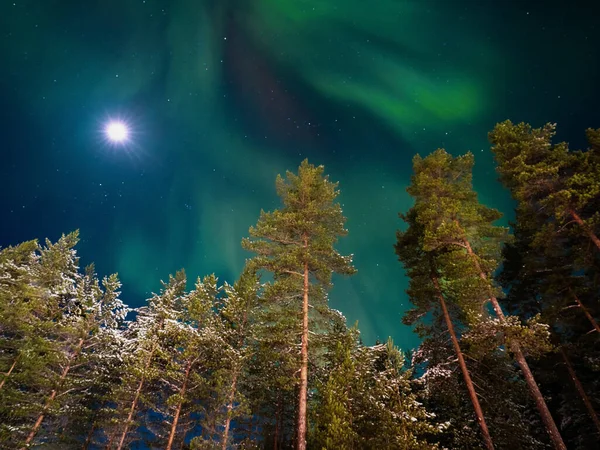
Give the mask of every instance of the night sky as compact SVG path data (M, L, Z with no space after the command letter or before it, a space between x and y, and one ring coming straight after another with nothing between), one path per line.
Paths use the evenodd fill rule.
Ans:
M407 283L393 250L396 229L402 225L396 214L412 204L405 190L411 174L411 157L443 147L455 155L471 150L476 155L475 186L483 202L510 215L513 207L508 194L497 182L486 133L500 120L527 121L537 127L549 121L558 123L559 138L583 147L585 127L600 127L600 30L598 9L577 1L319 0L0 0L0 180L0 246L35 238L57 239L61 233L80 228L82 265L94 261L100 275L118 272L124 284L123 300L138 307L168 274L184 266L190 278L214 272L224 281L235 281L248 255L239 246L261 211L279 207L273 183L277 174L296 169L303 158L324 166L332 179L340 182L341 198L350 234L339 243L340 252L353 253L358 275L338 280L331 294L331 306L343 312L351 325L357 319L366 344L391 335L399 346L410 349L419 343L415 334L401 323L402 313L410 306L405 291ZM130 127L130 140L121 146L108 143L103 129L111 119L120 119Z

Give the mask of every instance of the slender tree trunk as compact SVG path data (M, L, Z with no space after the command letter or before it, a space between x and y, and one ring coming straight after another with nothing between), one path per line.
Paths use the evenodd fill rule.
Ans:
M438 298L440 302L448 330L450 334L453 346L458 359L464 380L467 386L468 392L476 414L477 420L481 429L483 439L488 450L493 450L494 448L484 416L468 369L461 350L459 344L446 304L437 279L434 275L431 278L435 287Z
M96 428L96 423L94 422L88 433L88 434L82 448L82 450L87 450L91 442L94 432Z
M600 251L600 240L595 234L589 227L588 225L584 223L580 216L579 216L575 210L571 209L570 208L569 212L572 217L575 221L580 226Z
M596 331L600 333L600 326L590 313L588 309L585 307L579 299L577 295L570 289L569 289L579 307L580 307L586 316L587 318L596 330Z
M145 382L145 372L141 377L133 398L123 432L121 435L117 448L117 450L121 450L123 448L127 434L128 434L130 424L132 420L138 404L139 398ZM158 344L154 343L145 365L145 371L149 368L155 351Z
M35 437L45 417L45 415L49 407L50 407L56 396L59 388L64 381L71 367L71 364L76 357L79 353L82 347L84 340L83 338L80 338L73 354L67 363L60 376L57 387L53 389L50 395L46 401L42 411L38 417L25 442L23 449L26 449L31 443Z
M227 411L227 415L225 423L224 428L222 439L222 444L221 446L222 450L226 450L227 446L229 429L230 428L231 418L237 385L237 381L239 374L236 366L236 370L233 376L231 387L228 398Z
M511 344L511 349L514 355L515 360L521 369L527 384L536 404L538 410L553 443L555 449L560 450L567 450L557 426L553 419L541 392L518 343ZM487 281L487 277L481 268L477 257L474 253L468 240L465 238L463 241L468 253L475 265L481 279ZM501 321L505 320L504 314L495 296L490 294L490 300L496 314Z
M306 450L306 432L307 426L306 422L307 416L307 389L308 367L308 304L309 274L308 262L304 262L304 269L303 292L303 315L301 353L301 365L300 378L299 401L298 420L297 431L297 450ZM304 236L304 247L308 248L308 239Z
M186 390L188 380L192 365L191 359L188 363L186 368L184 381L181 389L179 393L181 398L176 410L171 428L170 434L167 445L166 450L171 450L176 432L177 426L181 411Z
M129 426L135 412L140 395L144 385L145 380L145 376L142 375L139 382L136 390L134 396L128 415L123 432L121 435L118 446L117 445L117 450L121 450L124 444L127 435L129 430Z
M7 372L4 375L1 382L0 383L0 390L2 389L6 381L9 377L14 369L17 363L19 358L18 359L18 355L14 360L11 366Z
M563 347L561 346L559 349L564 362L567 369L572 380L588 411L588 412L598 431L600 434L600 420L589 398L586 393L573 368Z
M275 429L273 441L273 450L278 450L279 433L279 429L280 423L279 424L280 419L279 416L276 416Z
M238 365L236 361L235 371L233 376L232 381L230 392L228 397L227 414L226 421L224 426L224 430L222 438L222 450L226 450L227 447L228 435L231 422L233 408L237 386L237 381L241 371L241 365ZM244 313L240 331L241 335L238 345L238 349L241 349L244 345L244 332L247 321L248 314L248 310L249 306L247 304L247 308Z
M281 396L279 396L279 397L276 410L276 419L275 428L274 439L273 450L277 450L279 446L280 435L281 419Z
M105 450L107 450L111 449L112 445L113 440L114 441L116 434L115 432L114 432L110 434L109 437L108 441L105 447L104 446Z

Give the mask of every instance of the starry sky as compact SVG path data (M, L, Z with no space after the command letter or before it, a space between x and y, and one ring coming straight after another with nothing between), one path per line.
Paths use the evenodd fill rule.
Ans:
M279 207L273 183L277 174L296 169L303 158L325 166L330 178L339 182L349 235L339 242L340 252L353 253L358 275L337 280L330 297L331 306L344 312L350 324L357 320L365 343L390 336L405 350L418 345L418 338L400 320L409 305L405 292L407 283L393 250L396 229L402 225L396 214L412 204L405 190L411 176L411 157L443 147L455 155L471 150L476 156L474 179L481 201L512 216L513 204L497 181L486 135L496 122L509 118L539 126L548 121L559 123L559 138L583 147L583 129L600 126L600 30L597 7L582 1L313 0L0 0L0 180L0 246L35 238L57 239L61 233L80 228L82 265L94 261L100 275L118 272L124 284L123 300L138 307L168 274L184 266L191 278L214 272L223 280L234 282L248 256L239 245L261 210ZM130 126L131 141L121 146L108 144L102 131L110 119L121 119Z

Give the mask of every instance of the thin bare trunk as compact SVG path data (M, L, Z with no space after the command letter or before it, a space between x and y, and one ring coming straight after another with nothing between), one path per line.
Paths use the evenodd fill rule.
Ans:
M431 278L435 287L438 298L440 302L448 330L450 334L453 346L458 359L461 370L468 390L469 396L473 405L479 425L481 429L483 439L488 450L493 450L494 448L484 416L468 369L461 350L446 304L437 279L434 275Z
M521 369L527 384L536 404L538 410L552 441L555 449L560 450L567 450L554 420L549 410L541 392L518 343L511 343L511 349L514 355L515 360ZM468 240L465 237L464 243L468 253L475 265L481 279L487 281L487 277L483 271L475 254L474 253ZM504 314L495 296L493 296L490 289L490 300L496 314L501 321L505 320Z
M302 331L301 354L300 386L299 393L298 423L297 430L297 450L306 450L306 432L307 426L306 422L307 416L307 392L308 358L308 311L309 307L308 303L309 273L308 262L304 262L303 299L303 318ZM304 238L304 248L308 247L308 240L306 236Z
M18 355L14 360L11 366L7 372L4 375L1 382L0 383L0 390L2 389L6 381L9 377L14 369L17 363L19 358L18 359Z
M600 434L600 420L589 398L586 393L573 368L563 347L560 347L560 352L566 367L572 380L588 411L588 412L598 431Z
M222 444L221 446L222 450L226 450L227 446L229 429L230 427L232 413L235 396L237 384L237 380L239 373L236 365L236 370L233 376L231 388L229 395L227 409L227 415L225 423L224 430L222 438Z
M58 390L64 381L71 367L72 362L76 358L80 351L84 341L81 337L77 345L75 350L72 355L69 359L67 364L63 370L59 379L57 387L53 390L50 395L46 401L42 411L38 417L25 442L25 447L24 445L23 450L27 448L31 443L35 437L45 417L47 411L56 397Z
M222 450L226 450L227 446L228 436L231 422L234 403L237 386L237 380L241 371L241 366L236 363L234 374L232 378L232 382L230 392L228 398L227 413L222 440ZM238 350L242 348L245 340L244 336L244 332L248 316L248 304L244 313L243 320L240 331L241 335L238 345Z
M91 442L94 432L96 428L96 423L94 422L89 432L83 445L82 450L87 450Z
M274 439L273 450L277 450L279 445L280 436L281 418L281 393L279 396L278 404L277 402L276 417L275 430Z
M166 450L171 450L174 439L176 433L178 421L180 416L186 390L188 380L192 365L191 359L188 363L186 368L184 381L181 389L179 393L181 398L176 411L171 428L170 434L167 445Z
M600 251L600 240L584 221L580 217L575 210L571 209L570 208L569 212L572 217L575 221L580 226Z
M121 450L123 448L127 434L128 434L130 424L132 420L138 404L139 398L145 382L145 372L141 377L137 388L135 392L133 400L130 408L123 432L121 435L118 446L117 445L117 450ZM155 351L158 344L154 343L145 365L145 371L149 368Z
M571 290L570 291L579 307L580 307L588 319L595 329L596 331L600 333L600 326L590 313L588 309L584 306L575 293Z
M110 434L109 437L108 441L105 447L104 446L105 450L107 450L111 449L112 445L112 443L115 437L115 433L114 432Z

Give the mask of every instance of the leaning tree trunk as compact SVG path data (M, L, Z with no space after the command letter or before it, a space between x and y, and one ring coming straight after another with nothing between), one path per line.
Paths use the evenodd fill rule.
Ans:
M308 261L304 263L303 284L303 316L302 331L301 354L300 386L299 393L298 423L297 424L297 450L306 450L307 408L307 392L308 370L308 313L309 307L308 303L309 277ZM304 236L304 247L308 248L308 239Z
M431 278L436 290L436 293L440 302L448 330L450 334L453 346L458 359L461 370L468 390L469 396L473 405L479 425L481 429L483 439L488 450L493 450L494 448L484 416L468 369L457 338L446 304L437 279L434 275Z
M523 353L518 343L511 343L511 349L514 355L515 360L523 373L525 380L532 395L545 426L549 434L555 449L560 450L567 450L559 431L540 390L530 369ZM473 251L469 241L464 237L463 243L479 274L479 277L487 282L487 277L480 266L477 255ZM496 314L501 321L505 320L504 314L496 297L490 292L490 300Z
M575 210L571 209L570 208L569 213L574 220L584 231L600 251L600 240L590 228L582 219Z
M83 345L84 339L80 338L74 352L64 368L58 381L58 386L54 389L53 389L36 421L25 442L23 450L30 446L31 443L35 437L45 417L47 411L55 399L58 392L58 388L61 386L70 370L72 363L79 353Z
M573 382L587 409L589 414L597 429L600 436L600 420L588 396L585 391L572 366L563 347L559 347L562 358L569 373L570 377Z
M185 377L180 392L179 391L180 399L173 420L166 450L171 450L176 432L179 418L183 404L185 394L188 380L192 365L192 360L190 360L187 365L185 373Z
M600 333L600 326L590 313L588 309L584 306L576 294L570 289L569 290L573 296L577 304L582 310L584 313L586 317L590 322L596 331Z
M125 440L129 431L129 427L132 420L137 407L138 401L145 383L145 372L148 370L157 347L155 342L152 347L144 368L145 370L141 377L136 390L132 401L123 433L121 435L117 448L117 450L121 450L124 446Z
M87 450L89 447L91 443L94 433L96 429L96 423L94 422L91 427L89 432L83 445L82 450Z
M0 383L0 390L2 389L6 381L10 376L16 365L18 360L18 355L14 360L11 366L8 371L4 374L1 382Z

